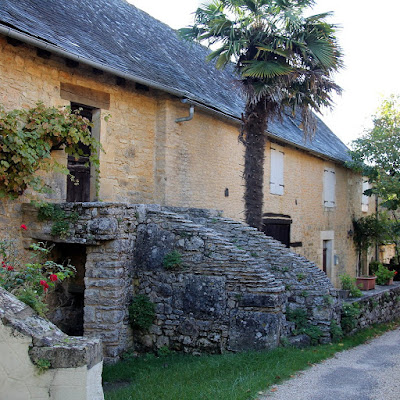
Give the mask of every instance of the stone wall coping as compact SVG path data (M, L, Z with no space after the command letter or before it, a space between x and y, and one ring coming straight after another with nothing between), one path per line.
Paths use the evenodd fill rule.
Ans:
M400 288L400 281L396 281L391 285L376 285L374 289L366 291L362 291L362 297L354 298L341 299L343 303L348 303L361 302L368 301L370 298L375 297L383 293L390 292L396 289Z
M62 332L59 328L49 321L39 316L27 305L19 300L13 295L4 289L0 287L0 319L3 324L11 327L22 334L32 338L32 347L29 352L32 360L34 362L42 358L51 361L51 368L65 368L78 367L87 365L88 369L102 361L102 347L100 339L87 338L83 337L71 337Z

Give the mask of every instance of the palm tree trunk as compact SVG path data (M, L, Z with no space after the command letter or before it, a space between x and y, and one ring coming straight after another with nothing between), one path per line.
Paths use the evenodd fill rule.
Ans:
M245 181L245 192L244 196L245 206L245 217L246 221L249 225L261 230L262 226L263 200L264 161L265 157L266 134L265 133L267 126L267 106L264 99L254 104L247 103L245 113L243 124L243 132L245 136L245 159L244 172L243 176Z

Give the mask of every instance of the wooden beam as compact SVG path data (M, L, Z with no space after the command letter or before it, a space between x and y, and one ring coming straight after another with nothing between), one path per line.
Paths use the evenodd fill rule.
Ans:
M68 83L61 82L60 89L60 96L62 99L81 104L96 108L104 109L109 111L110 105L110 94L89 88Z

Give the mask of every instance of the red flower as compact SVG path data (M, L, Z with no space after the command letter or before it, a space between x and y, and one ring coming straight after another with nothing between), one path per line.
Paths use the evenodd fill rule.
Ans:
M52 282L54 282L58 280L58 276L55 274L51 274L49 277Z
M40 280L40 285L44 286L43 287L43 290L46 292L49 287L48 283L44 280Z
M25 230L27 230L27 226L25 224L21 224L21 226L20 227Z
M394 271L394 275L397 275L398 271Z
M7 265L7 270L10 271L14 270L14 267L10 265L8 267Z

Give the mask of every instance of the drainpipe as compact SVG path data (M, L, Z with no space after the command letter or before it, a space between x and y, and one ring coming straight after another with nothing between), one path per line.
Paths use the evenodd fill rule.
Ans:
M182 99L181 102L184 103L188 103L190 104L189 115L186 117L178 118L174 121L177 123L189 121L193 119L194 113L194 105L190 103L189 103L188 99Z

